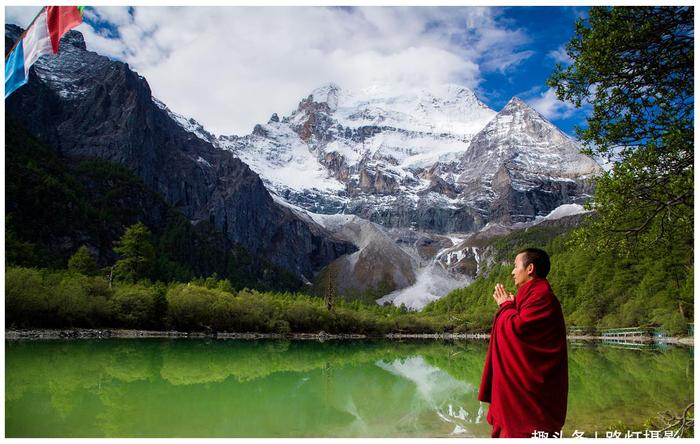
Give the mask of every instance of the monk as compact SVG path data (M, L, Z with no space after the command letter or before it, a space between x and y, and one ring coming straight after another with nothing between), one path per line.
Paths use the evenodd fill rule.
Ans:
M566 331L561 305L555 296L546 278L550 268L550 260L546 252L539 249L529 248L519 252L515 259L512 275L518 290L516 295L508 294L502 284L497 284L493 296L499 307L494 318L478 399L490 403L486 421L493 426L492 437L526 438L536 436L560 437L567 410L568 382L568 369Z

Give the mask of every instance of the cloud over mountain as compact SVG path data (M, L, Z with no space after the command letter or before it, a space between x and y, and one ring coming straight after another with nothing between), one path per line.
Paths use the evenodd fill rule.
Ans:
M85 36L88 49L124 61L149 80L155 96L167 102L173 110L195 118L216 134L249 133L256 122L265 121L272 112L286 114L294 108L300 96L319 84L334 82L354 88L377 82L389 82L413 87L455 82L473 88L478 87L486 71L504 72L531 56L532 52L521 48L529 39L521 29L501 22L498 9L470 7L453 8L341 7L322 8L318 7L96 7L86 9L85 23L78 28ZM7 20L26 26L36 8L7 7Z

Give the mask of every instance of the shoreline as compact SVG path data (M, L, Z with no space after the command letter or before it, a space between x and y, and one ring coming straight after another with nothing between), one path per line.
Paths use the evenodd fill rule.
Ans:
M164 331L120 329L6 329L5 334L5 340L39 340L62 339L99 339L120 338L124 339L147 338L156 338L165 339L169 338L216 339L242 339L246 340L269 339L314 340L320 341L331 340L362 339L373 339L406 340L417 339L450 340L488 340L490 335L486 333L424 333L420 334L398 333L389 333L381 335L351 334L333 334L324 332L312 333L296 333L282 334L278 333L220 332L209 333L199 332ZM657 342L687 346L694 346L694 337L665 337L661 338L647 337L619 337L613 338L600 336L582 335L567 335L567 341L622 341L626 343L650 343Z

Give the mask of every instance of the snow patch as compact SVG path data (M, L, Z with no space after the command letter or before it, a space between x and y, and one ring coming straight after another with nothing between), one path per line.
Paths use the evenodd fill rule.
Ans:
M545 220L554 220L562 218L568 216L590 212L590 210L586 210L582 205L576 204L563 204L558 207L542 218Z
M203 126L193 119L191 118L187 118L170 110L163 102L152 96L153 103L159 108L164 111L185 130L193 134L202 140L212 143L211 142L213 138L211 134L206 131Z
M196 160L197 162L205 165L211 168L212 168L212 165L206 160L200 156L198 156L198 157Z
M382 305L386 302L390 302L394 305L399 306L403 304L408 308L414 310L419 310L429 303L445 296L451 291L455 289L471 283L471 279L465 276L453 274L445 270L439 263L435 262L417 271L416 282L414 285L390 293L377 300L378 304Z
M217 139L220 148L229 150L247 164L250 168L275 187L282 188L289 188L296 191L315 190L336 194L346 188L344 184L329 175L329 171L321 164L315 154L311 152L310 148L288 125L281 123L275 123L260 126L266 135L260 136L255 134L239 139L230 140L223 138Z

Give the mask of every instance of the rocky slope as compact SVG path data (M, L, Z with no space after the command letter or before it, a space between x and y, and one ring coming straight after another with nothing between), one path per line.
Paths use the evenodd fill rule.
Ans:
M319 225L298 219L289 209L275 203L257 174L242 161L193 133L154 100L147 82L125 64L86 50L84 41L80 32L70 31L63 39L58 57L44 56L32 66L28 83L6 99L6 111L14 116L37 137L63 155L81 157L95 157L119 163L142 178L147 186L156 191L193 222L206 220L232 240L299 276L310 278L314 272L341 255L356 250L352 245L335 238ZM6 24L6 51L21 32L21 28Z
M252 254L239 244L231 241L204 220L193 226L187 218L168 204L161 195L145 186L142 180L118 164L95 158L76 158L59 155L33 137L9 115L5 116L5 265L33 268L64 269L70 258L80 247L85 246L100 267L110 268L119 258L113 247L124 233L125 228L141 221L152 232L151 241L156 253L156 259L150 273L150 279L166 282L174 280L183 281L215 274L222 279L229 279L236 288L252 288L263 290L295 291L302 287L301 280L273 265L265 258Z
M484 212L490 222L502 222L507 223L528 221L547 214L562 204L582 203L593 190L592 178L603 170L591 157L579 154L580 146L517 97L513 98L474 138L454 169L460 172L455 181L456 185L464 199Z
M603 171L592 158L579 154L579 145L519 99L513 98L498 114L481 103L472 91L454 84L416 91L395 90L388 85L376 85L358 92L346 91L335 85L328 85L312 92L291 114L280 119L275 113L266 124L259 124L248 136L218 136L216 143L247 162L263 179L268 188L289 202L314 212L355 214L386 227L407 228L437 232L472 232L494 221L509 223L531 220L547 214L562 204L580 203L590 195L593 186L590 179Z
M321 281L336 274L344 278L333 280L336 292L347 297L383 295L377 300L416 309L469 282L494 259L482 239L532 225L563 211L582 212L581 204L593 193L593 179L603 171L592 158L579 154L580 146L520 99L514 98L498 113L487 108L470 90L453 85L418 91L395 91L386 85L371 87L359 92L345 91L334 84L314 90L290 115L281 118L275 113L266 124L258 124L249 136L219 136L212 142L245 160L262 178L267 188L285 202L311 213L310 217L323 225L317 213L343 214L332 218L333 232L358 246L358 253L337 260L320 274ZM362 236L346 236L369 229L366 220L374 223L372 230L386 229L381 238L390 238L396 245L373 241L367 244ZM194 121L179 118L185 127L209 141L213 137Z

